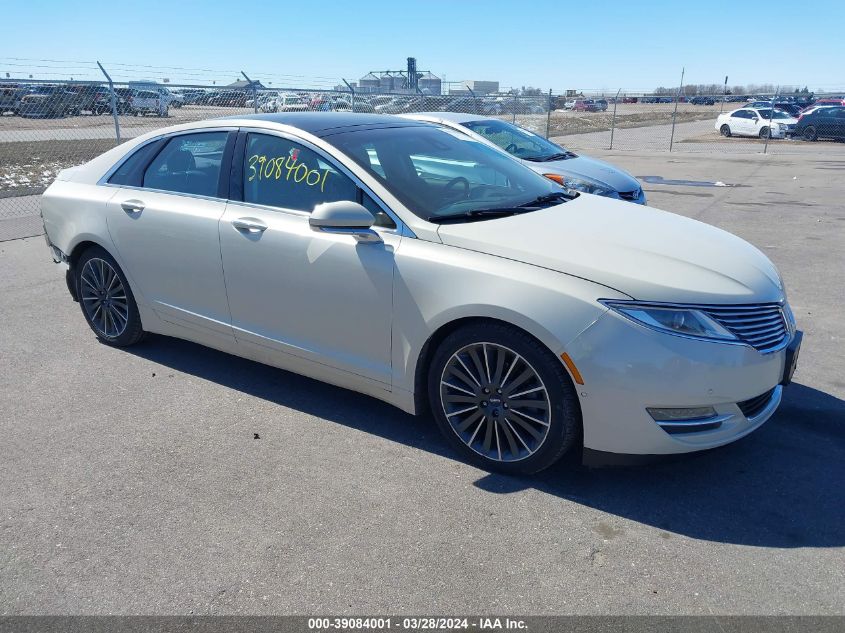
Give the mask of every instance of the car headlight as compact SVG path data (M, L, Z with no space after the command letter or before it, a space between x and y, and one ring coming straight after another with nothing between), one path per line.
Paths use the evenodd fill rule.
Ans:
M666 333L683 336L714 340L737 340L737 337L703 312L693 308L683 308L665 307L653 304L630 302L620 302L601 300L602 303L621 315L639 324L654 330Z
M560 184L569 189L601 196L605 196L618 197L617 193L613 190L608 188L593 181L566 175L556 174L544 174L544 176Z
M565 177L563 185L568 188L596 195L605 196L615 196L616 192L591 181L570 177Z

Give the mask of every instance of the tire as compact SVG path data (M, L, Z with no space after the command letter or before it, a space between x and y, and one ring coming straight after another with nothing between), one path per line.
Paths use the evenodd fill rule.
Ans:
M804 128L802 132L802 138L806 141L816 141L818 137L817 131L814 126L811 125Z
M720 132L723 137L731 137L732 134L730 128L727 124L723 124L720 128Z
M770 135L770 127L766 126L760 129L759 136L760 139L764 139L771 138Z
M505 324L489 322L465 326L448 335L434 352L428 371L428 393L430 406L438 427L452 447L466 460L486 470L515 475L533 474L550 467L578 442L581 434L581 412L575 389L562 363L543 345L525 332Z
M92 246L81 255L74 268L74 280L81 309L87 323L100 341L111 346L122 347L133 345L141 340L144 335L138 308L125 275L111 255L100 246Z

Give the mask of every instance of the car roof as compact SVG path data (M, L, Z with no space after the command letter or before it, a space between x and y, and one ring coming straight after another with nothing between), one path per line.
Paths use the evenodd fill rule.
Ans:
M294 127L317 137L321 137L352 129L374 129L388 127L401 127L422 126L426 124L394 116L363 113L339 112L293 112L291 113L264 113L248 115L237 115L223 118L230 119L262 121Z
M440 111L426 111L424 112L419 112L409 113L409 117L419 116L423 116L435 118L456 123L463 123L483 119L488 119L492 117L481 114L475 114Z

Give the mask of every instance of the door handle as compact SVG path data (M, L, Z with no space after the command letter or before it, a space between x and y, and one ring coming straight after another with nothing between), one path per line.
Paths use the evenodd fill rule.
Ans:
M237 230L247 232L253 233L257 232L260 233L264 231L268 228L267 225L259 220L252 218L239 218L232 221L232 224Z
M139 213L144 210L145 206L143 202L138 200L128 200L121 203L121 207L125 212L130 214L135 213Z

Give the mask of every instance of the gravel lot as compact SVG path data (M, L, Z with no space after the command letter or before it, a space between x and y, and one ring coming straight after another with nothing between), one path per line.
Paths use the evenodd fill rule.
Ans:
M440 613L563 614L845 614L845 343L843 339L845 208L841 194L842 155L819 153L805 157L595 152L644 178L650 204L726 228L755 243L780 266L805 340L799 370L778 414L757 432L729 447L690 459L640 468L590 471L565 463L535 478L519 479L488 474L457 461L428 419L411 417L375 400L180 341L155 336L129 351L96 344L40 237L0 243L0 500L0 614Z

